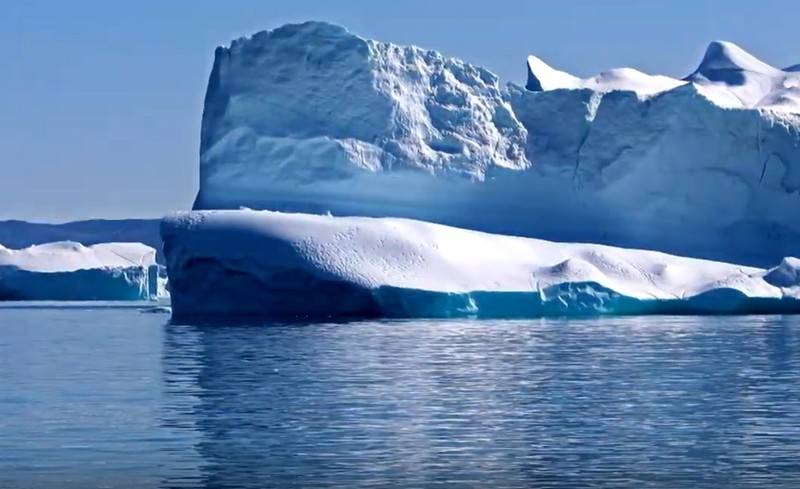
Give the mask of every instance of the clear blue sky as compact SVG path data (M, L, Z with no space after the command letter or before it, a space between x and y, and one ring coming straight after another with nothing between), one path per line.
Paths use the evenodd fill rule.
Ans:
M285 23L313 19L334 21L365 37L432 48L489 68L506 81L523 81L525 56L533 52L558 67L586 77L611 67L632 66L646 71L678 76L688 74L699 61L707 43L714 39L732 40L769 63L783 67L800 62L800 1L721 0L717 1L536 1L464 0L457 2L432 0L372 1L286 0L239 1L141 0L126 2L91 0L28 1L6 2L0 9L0 45L5 46L0 83L0 219L55 221L96 217L157 217L171 210L190 208L197 186L197 158L202 101L215 47L234 38Z

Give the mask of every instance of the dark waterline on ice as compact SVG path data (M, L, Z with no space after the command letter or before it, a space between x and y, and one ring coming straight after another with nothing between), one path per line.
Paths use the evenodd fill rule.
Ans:
M575 320L496 321L386 321L214 327L169 324L169 316L126 308L0 308L0 488L340 487L797 487L800 483L800 316L691 317L636 317Z

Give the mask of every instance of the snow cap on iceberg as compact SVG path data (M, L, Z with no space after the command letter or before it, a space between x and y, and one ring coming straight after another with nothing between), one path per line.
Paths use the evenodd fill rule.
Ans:
M791 70L781 70L762 61L735 44L724 41L715 41L710 43L698 68L685 79L697 85L699 93L721 107L740 108L759 108L791 113L800 113L800 73L796 73Z
M710 43L707 48L700 64L692 76L702 76L712 81L724 81L735 84L741 82L731 72L748 72L769 75L778 75L779 70L760 60L737 45L731 42L718 40Z
M80 243L71 241L63 241L31 246L27 248L17 250L0 247L0 267L11 267L34 272L65 272L85 269L102 268L147 267L155 264L155 249L140 243L103 243L90 246L85 246Z
M643 98L669 91L689 83L693 84L701 95L717 106L724 108L759 108L791 113L800 113L800 64L782 70L765 63L735 44L727 41L715 41L710 43L698 68L683 80L661 75L650 75L632 68L618 68L605 71L595 76L583 79L551 67L535 56L529 56L527 62L527 89L531 91L545 91L563 89L587 89L601 93L616 91L630 91Z
M590 78L582 79L566 72L554 69L537 57L530 55L527 62L528 76L526 88L531 91L545 91L561 89L587 89L602 93L614 91L628 91L636 93L639 97L644 97L667 91L685 84L683 81L660 75L649 75L633 68L624 67L608 70Z
M527 79L526 88L531 91L546 91L560 89L575 89L582 88L583 80L566 72L555 69L536 56L530 55L527 59Z

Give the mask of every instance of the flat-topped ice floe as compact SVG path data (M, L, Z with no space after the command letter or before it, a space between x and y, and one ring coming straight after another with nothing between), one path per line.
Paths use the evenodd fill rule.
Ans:
M140 243L104 243L87 246L75 242L65 241L37 245L17 250L0 247L0 300L144 300L157 297L158 275L155 249Z
M800 260L788 258L771 270L669 255L663 253L590 244L558 243L535 239L496 235L407 219L347 217L241 210L237 211L195 211L164 218L162 230L170 278L173 312L176 318L257 316L270 317L320 316L341 317L383 316L388 317L526 317L610 314L711 313L718 314L800 312Z

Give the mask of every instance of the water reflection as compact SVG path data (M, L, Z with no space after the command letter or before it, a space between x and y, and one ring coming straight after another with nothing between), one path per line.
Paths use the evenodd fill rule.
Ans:
M797 317L657 317L570 321L404 321L333 324L212 327L177 325L166 326L163 355L164 426L189 433L201 462L163 481L166 488L199 481L206 487L643 487L796 487L800 480L800 400L796 329L800 326Z

